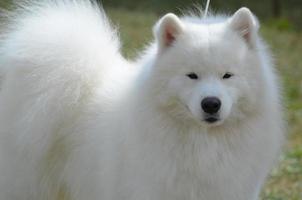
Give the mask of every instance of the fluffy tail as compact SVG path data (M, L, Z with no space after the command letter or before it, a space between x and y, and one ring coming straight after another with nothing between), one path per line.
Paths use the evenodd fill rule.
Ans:
M29 181L36 177L32 176L37 160L42 159L49 150L51 142L56 134L60 133L66 124L70 123L71 119L81 111L81 106L86 103L93 93L102 83L102 78L110 68L118 67L124 61L119 51L119 42L115 32L110 26L102 10L95 4L89 1L71 0L44 0L35 3L31 2L20 4L18 9L12 13L6 13L9 21L0 37L0 76L1 80L0 103L0 140L5 141L1 146L12 153L13 160L9 163L8 170L23 174L28 174L28 178L15 177L16 182ZM28 166L20 166L23 159ZM14 165L19 169L10 169ZM8 192L11 188L6 188L4 192ZM22 184L29 186L33 184Z
M106 17L99 7L90 1L72 0L45 0L39 3L21 4L17 10L13 13L8 15L10 19L6 32L0 36L1 40L0 60L2 87L1 91L0 108L11 106L9 113L15 110L20 117L24 116L23 112L29 115L23 120L26 125L33 123L37 126L41 125L41 131L49 130L41 124L45 118L49 119L44 122L51 125L51 120L56 120L60 121L71 112L74 112L85 99L89 97L95 88L101 84L102 78L108 69L115 67L123 60L119 52L119 42L114 30L110 26ZM4 113L7 119L9 114L3 111L0 114Z

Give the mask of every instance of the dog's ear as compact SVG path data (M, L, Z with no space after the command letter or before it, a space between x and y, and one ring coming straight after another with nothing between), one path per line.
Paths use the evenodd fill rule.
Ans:
M169 47L174 43L178 36L182 33L184 29L183 24L179 18L175 15L171 13L169 13L162 17L159 21L155 26L153 31L158 44L158 48L160 52L161 51Z
M241 37L252 47L255 41L255 38L259 28L259 24L256 18L248 8L242 7L244 8L241 8L237 11L235 13L229 20L229 24L231 28L235 31L240 34Z

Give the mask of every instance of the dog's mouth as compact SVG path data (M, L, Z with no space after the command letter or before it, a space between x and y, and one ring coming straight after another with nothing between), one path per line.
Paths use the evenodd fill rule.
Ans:
M204 121L208 124L215 124L219 122L220 121L222 120L218 117L220 116L210 115L212 116L206 116L204 117Z
M210 117L208 118L207 118L204 120L208 123L214 123L218 121L219 121L219 119L215 117Z

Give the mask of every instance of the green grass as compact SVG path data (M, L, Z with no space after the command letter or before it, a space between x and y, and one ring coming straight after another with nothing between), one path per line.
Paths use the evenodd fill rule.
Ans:
M109 9L109 19L113 20L114 24L119 31L120 35L122 39L123 47L123 52L127 58L128 57L133 58L144 45L146 45L152 36L152 26L156 19L155 15L151 13L135 12L122 9Z
M279 31L276 29L265 27L262 28L262 34L272 48L281 78L284 84L285 103L287 108L288 128L289 132L287 144L285 146L284 152L280 159L280 163L272 172L262 193L262 200L302 200L302 33L287 31ZM123 51L126 56L132 58L137 54L140 49L152 39L152 26L158 17L154 14L143 11L139 12L116 9L109 9L108 13L113 22L119 26L123 43Z
M279 72L283 81L284 86L285 102L287 107L288 129L289 133L287 142L284 153L281 157L279 166L272 172L271 177L268 181L267 186L263 191L264 199L271 200L302 200L302 61L301 57L302 47L302 33L292 32L282 32L270 29L264 28L263 31L264 36L271 46L274 53Z

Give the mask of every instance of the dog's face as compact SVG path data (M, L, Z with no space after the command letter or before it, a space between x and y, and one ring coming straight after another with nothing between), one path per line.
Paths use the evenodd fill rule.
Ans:
M210 24L202 24L197 21L185 19L181 20L172 14L168 14L160 20L155 29L158 45L157 59L152 69L152 82L155 93L159 100L160 106L173 116L182 119L192 119L203 124L211 126L218 126L222 124L226 121L236 120L242 118L249 110L254 109L260 94L262 81L261 74L260 59L255 49L257 38L257 23L255 19L248 9L243 8L238 11L231 17L227 20L223 22Z

